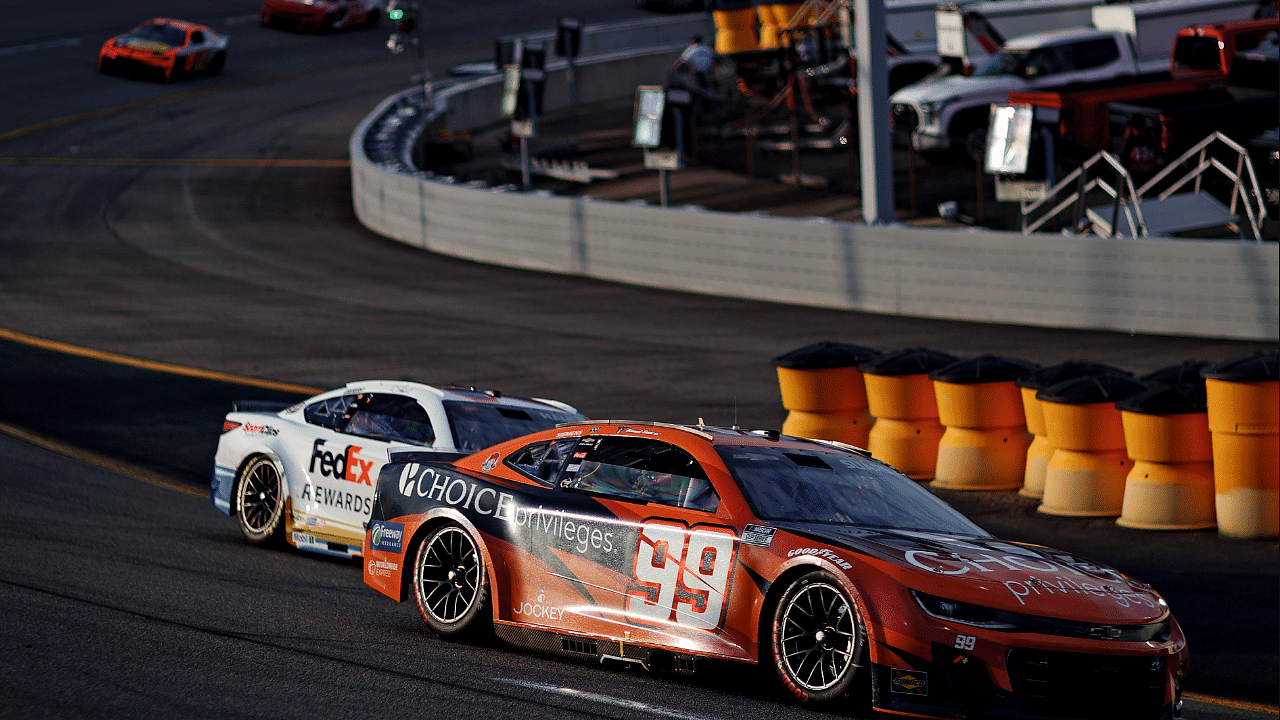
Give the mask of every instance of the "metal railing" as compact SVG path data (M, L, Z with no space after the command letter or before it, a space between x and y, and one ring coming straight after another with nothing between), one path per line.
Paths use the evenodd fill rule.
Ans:
M1248 150L1220 132L1215 132L1195 145L1137 189L1138 197L1145 197L1187 161L1198 155L1196 166L1185 175L1154 196L1158 199L1167 198L1194 180L1193 192L1201 192L1204 172L1216 168L1233 183L1228 207L1231 213L1236 213L1237 206L1241 207L1244 211L1255 240L1262 241L1261 226L1267 215L1265 203L1252 162L1248 155ZM1216 141L1222 143L1236 153L1234 171L1216 157L1208 155L1208 148Z
M1227 209L1233 217L1242 209L1255 241L1262 242L1262 224L1268 215L1254 168L1246 149L1220 132L1215 132L1186 151L1140 187L1135 187L1130 173L1115 156L1106 151L1099 152L1048 190L1042 200L1022 203L1022 234L1036 232L1068 210L1073 211L1070 232L1077 234L1091 233L1114 237L1120 234L1122 212L1133 237L1148 237L1148 225L1141 206L1144 200L1164 200L1190 185L1192 194L1204 192L1203 179L1208 171L1216 169L1232 183ZM1100 222L1100 217L1087 208L1089 194L1099 191L1110 197L1113 205L1110 222ZM1210 153L1210 146L1220 142L1235 153L1234 169ZM1100 175L1109 168L1115 172L1111 182ZM1154 191L1164 183L1184 171L1158 193ZM1242 229L1229 222L1235 231L1243 235ZM1194 157L1194 166L1188 170L1186 166Z
M1072 231L1078 234L1089 232L1092 224L1087 215L1085 203L1089 193L1099 189L1114 200L1113 218L1117 218L1120 211L1124 212L1130 228L1136 228L1141 235L1146 236L1146 223L1139 204L1125 202L1124 197L1134 198L1138 196L1129 172L1115 156L1106 151L1101 151L1090 158L1047 191L1043 199L1022 205L1022 234L1029 234L1035 232L1068 209L1073 210ZM1099 172L1109 167L1116 172L1113 184L1101 177L1091 177L1091 173ZM1048 205L1048 210L1036 220L1030 220L1033 215ZM1111 222L1111 235L1119 226L1119 222Z

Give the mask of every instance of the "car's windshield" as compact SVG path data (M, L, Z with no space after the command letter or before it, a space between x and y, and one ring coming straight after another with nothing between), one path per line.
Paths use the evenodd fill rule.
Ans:
M757 517L763 520L806 522L917 530L975 537L990 537L987 533L914 481L880 462L856 454L833 449L798 449L764 446L717 446L717 450Z
M1030 51L1010 51L1000 52L990 56L975 68L972 76L1022 75L1029 59Z
M522 407L508 406L489 403L446 400L443 405L451 427L456 448L461 451L474 452L519 436L554 427L560 423L586 419L580 415L551 408Z
M185 31L168 25L160 24L148 24L137 28L130 34L135 38L159 42L172 46L180 46L185 43L186 35Z

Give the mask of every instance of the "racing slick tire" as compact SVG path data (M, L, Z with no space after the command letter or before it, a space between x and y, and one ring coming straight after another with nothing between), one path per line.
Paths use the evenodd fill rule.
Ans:
M286 490L281 473L273 460L260 454L245 465L236 489L235 506L241 532L251 544L264 545L277 542L283 537L283 525Z
M815 571L800 577L786 591L776 606L771 629L771 655L777 675L787 691L802 702L826 703L849 693L859 677L866 642L865 630L856 607L834 576L824 571Z
M225 65L226 57L226 51L219 51L214 56L208 68L208 74L213 75L219 74Z
M486 566L478 545L469 532L457 523L448 523L437 528L419 545L414 562L413 583L415 596L422 618L433 631L442 637L453 639L472 638L488 634L492 627L492 617L489 608L489 589Z

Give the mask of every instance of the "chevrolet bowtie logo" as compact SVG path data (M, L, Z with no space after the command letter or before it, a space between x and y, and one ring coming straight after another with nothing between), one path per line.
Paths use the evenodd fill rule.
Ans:
M1094 638L1105 639L1114 639L1119 637L1122 631L1119 627L1105 625L1099 626L1091 626L1089 630L1089 636Z

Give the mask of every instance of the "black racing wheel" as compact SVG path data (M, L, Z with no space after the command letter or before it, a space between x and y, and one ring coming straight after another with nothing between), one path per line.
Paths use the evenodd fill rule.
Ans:
M236 512L241 532L248 541L258 546L277 541L282 535L286 491L282 476L274 462L266 456L257 456L244 466L236 494Z
M771 636L772 656L778 677L789 692L802 701L826 702L845 694L858 676L860 657L866 642L865 633L855 605L832 574L816 570L800 578L788 588L775 609Z
M413 580L416 599L422 618L436 633L444 637L463 637L481 634L491 627L492 618L488 609L488 580L483 557L476 542L467 530L454 522L435 529L419 546L415 560Z

